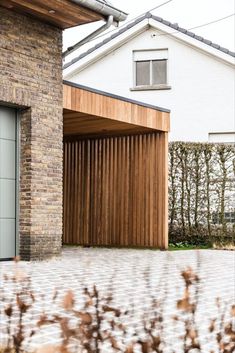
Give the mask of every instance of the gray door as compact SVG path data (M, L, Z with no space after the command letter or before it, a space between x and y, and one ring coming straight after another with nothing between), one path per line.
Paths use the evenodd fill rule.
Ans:
M16 110L9 108L0 106L0 259L6 259L14 257L16 254L16 128L17 130L16 124Z

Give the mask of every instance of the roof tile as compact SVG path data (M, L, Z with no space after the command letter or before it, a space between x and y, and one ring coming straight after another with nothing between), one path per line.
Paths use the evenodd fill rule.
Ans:
M235 57L235 53L231 51L228 49L224 48L217 44L213 43L213 42L202 37L197 35L194 33L183 28L178 26L178 24L174 24L161 18L157 16L152 15L149 11L146 14L138 18L109 37L108 37L101 42L97 44L71 61L67 63L64 65L64 69L65 69L94 51L110 41L133 27L145 19L147 19L152 18L152 19L162 23L172 28L201 42L216 49L233 57Z

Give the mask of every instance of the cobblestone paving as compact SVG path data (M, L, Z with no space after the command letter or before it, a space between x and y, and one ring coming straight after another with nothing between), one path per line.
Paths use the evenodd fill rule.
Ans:
M72 289L76 295L76 308L81 307L84 301L82 291L83 287L92 288L95 284L101 296L108 295L112 287L113 302L111 306L125 310L129 310L130 314L126 319L128 324L141 332L141 328L143 313L150 311L151 297L164 298L165 338L168 342L169 352L173 349L182 353L181 345L177 343L177 338L181 333L182 327L177 327L177 323L172 320L172 316L176 313L176 301L183 295L183 282L180 274L182 270L189 266L198 273L200 280L198 288L199 292L198 311L196 318L203 348L203 352L210 352L212 344L208 338L207 330L209 319L218 315L215 303L216 298L220 297L224 302L230 304L235 302L235 252L218 250L184 251L165 252L149 250L80 248L67 247L63 249L62 259L33 263L21 262L18 266L20 270L30 275L32 280L32 285L37 301L24 323L26 330L33 327L43 309L48 313L59 313L64 312L60 305L62 296L68 289ZM13 296L14 288L4 280L4 274L14 272L16 264L9 262L1 262L0 267L0 285L1 293L5 292L8 302ZM53 326L48 330L42 329L39 334L35 335L29 344L32 348L43 343L52 343L59 340L58 328ZM5 304L2 300L0 306L0 340L4 340L4 332L6 325L5 317L1 311ZM56 303L51 303L55 288L60 291Z

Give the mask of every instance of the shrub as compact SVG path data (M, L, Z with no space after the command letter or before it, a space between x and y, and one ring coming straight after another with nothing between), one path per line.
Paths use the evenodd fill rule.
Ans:
M171 243L189 241L193 244L205 244L217 242L232 243L235 232L235 146L222 144L177 142L173 142L169 144L169 237Z

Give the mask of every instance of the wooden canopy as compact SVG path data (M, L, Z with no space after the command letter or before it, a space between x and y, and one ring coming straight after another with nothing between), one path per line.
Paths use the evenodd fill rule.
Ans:
M65 0L1 0L0 5L9 9L38 18L42 21L52 24L59 28L64 29L75 26L96 21L103 20L103 16L91 10L78 5L72 2Z
M63 87L64 126L64 135L100 135L140 133L144 133L156 131L168 132L170 127L170 117L169 110L163 109L115 95L67 82Z
M131 100L70 83L64 83L64 205L64 221L63 242L69 244L111 246L128 246L151 247L166 249L168 245L168 151L169 111Z

